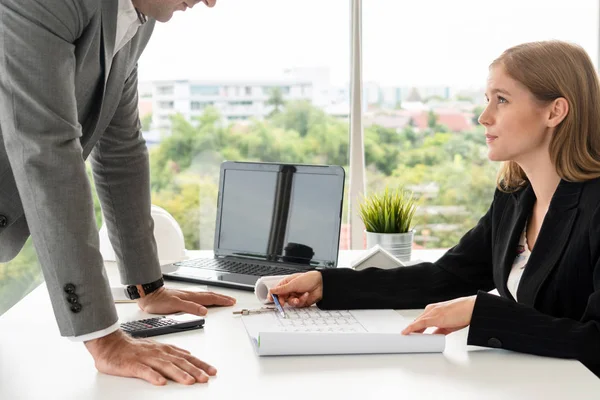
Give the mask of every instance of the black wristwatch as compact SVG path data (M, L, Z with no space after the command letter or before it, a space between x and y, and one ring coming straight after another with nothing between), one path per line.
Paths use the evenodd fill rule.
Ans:
M130 285L126 287L126 294L129 299L137 299L145 296L155 291L164 285L164 280L161 276L161 278L153 282L147 284L137 285Z

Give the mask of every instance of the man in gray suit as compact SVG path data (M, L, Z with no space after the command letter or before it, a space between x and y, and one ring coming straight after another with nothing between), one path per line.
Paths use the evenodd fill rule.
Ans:
M99 371L115 375L141 378L158 385L165 384L167 378L183 383L206 382L215 369L182 349L146 340L135 340L121 332L101 256L90 187L86 174L84 160L90 155L95 180L111 242L117 256L122 282L144 311L163 314L182 311L199 315L206 314L205 305L233 305L235 300L223 295L172 290L164 288L153 233L150 193L148 156L137 111L137 62L151 35L155 20L167 22L176 10L191 8L200 0L0 0L0 262L6 262L17 255L30 233L40 261L61 335L84 341ZM201 0L209 7L214 6L216 0Z

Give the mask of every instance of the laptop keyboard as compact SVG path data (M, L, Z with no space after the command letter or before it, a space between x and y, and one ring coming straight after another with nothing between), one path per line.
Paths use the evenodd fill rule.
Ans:
M176 263L173 265L180 266L189 267L213 270L217 271L235 273L256 276L283 275L295 273L300 271L294 269L241 262L224 259L194 259Z

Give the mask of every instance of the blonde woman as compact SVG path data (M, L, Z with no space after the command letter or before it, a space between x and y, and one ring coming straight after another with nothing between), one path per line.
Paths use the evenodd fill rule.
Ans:
M491 64L486 91L487 105L479 120L484 126L490 161L504 161L500 172L496 192L489 210L469 232L437 262L390 270L369 269L359 272L348 269L315 271L289 277L271 291L291 306L302 307L316 303L322 309L425 308L424 312L404 330L402 334L419 333L430 327L436 327L435 333L447 334L470 325L468 344L500 348L546 356L578 359L596 374L600 374L600 178L600 91L597 74L588 55L578 46L558 41L524 43L507 50ZM496 287L500 296L487 293Z

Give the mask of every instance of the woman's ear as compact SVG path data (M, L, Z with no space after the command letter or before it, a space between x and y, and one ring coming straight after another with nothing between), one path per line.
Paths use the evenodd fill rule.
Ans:
M552 103L550 107L550 112L549 117L547 121L547 127L555 127L561 123L567 115L569 110L569 105L566 99L562 97L555 99Z

